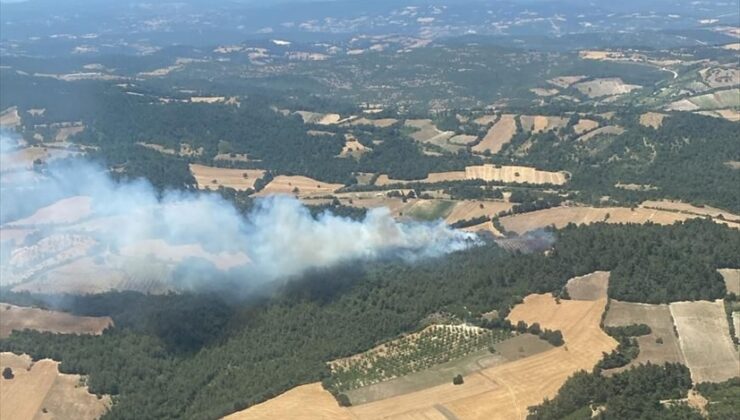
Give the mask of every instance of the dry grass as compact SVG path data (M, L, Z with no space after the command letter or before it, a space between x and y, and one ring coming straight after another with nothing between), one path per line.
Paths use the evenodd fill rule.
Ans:
M249 259L244 253L240 252L231 253L223 252L216 254L207 251L199 244L170 244L161 239L145 239L120 248L120 255L125 257L134 258L146 258L150 256L155 256L157 260L170 264L177 264L189 258L197 258L206 260L210 262L219 270L226 270L249 263Z
M679 336L679 343L694 383L707 382L721 382L738 375L738 367L740 363L738 359L738 353L729 334L729 327L722 299L712 302L706 301L684 302L676 302L669 305Z
M301 116L305 124L332 125L337 124L341 122L341 115L334 113L325 113L327 114L305 111L296 111L295 113Z
M260 196L264 196L274 194L293 194L302 197L307 197L331 194L344 185L327 183L303 176L291 176L281 175L276 177L262 190L255 195Z
M577 135L581 135L585 133L595 129L599 127L599 123L593 120L580 118L576 125L573 126L574 130Z
M625 130L619 126L611 125L609 126L601 127L587 133L577 138L577 141L585 142L597 136L602 135L618 135L623 134Z
M605 326L613 327L618 326L625 326L635 324L647 324L651 329L651 333L637 338L640 351L638 357L623 368L615 369L615 372L627 369L632 366L649 362L656 364L661 364L666 362L677 363L685 363L674 329L673 319L668 305L634 303L611 300L604 322ZM660 337L662 344L657 342Z
M568 124L569 118L537 115L535 116L522 115L520 118L522 128L525 132L540 133L564 127Z
M226 416L225 420L277 419L311 420L318 419L345 419L350 420L356 418L345 408L339 407L333 396L322 388L321 383L312 383L294 388L272 399L239 412Z
M44 359L34 363L27 355L20 356L10 353L0 353L0 370L9 367L13 370L15 377L9 380L0 378L0 419L23 419L46 418L75 419L91 419L100 417L107 409L111 402L110 397L106 396L99 398L88 392L86 387L80 385L80 375L68 375L58 373L58 363L48 359Z
M697 207L690 204L678 201L664 200L657 201L653 200L648 200L641 203L639 207L650 209L656 209L677 212L690 215L702 216L706 216L731 222L733 221L740 222L740 216L734 214L728 211L708 206Z
M458 181L467 179L465 176L465 172L461 171L452 171L448 172L429 173L426 178L419 180L399 180L391 179L385 174L380 175L376 180L374 185L381 186L385 186L395 184L424 183L431 183L449 181Z
M473 146L472 151L478 153L484 153L487 149L492 154L498 153L502 148L506 144L510 141L516 132L516 127L515 116L511 114L504 114L488 131L482 140L477 145Z
M495 115L484 115L474 119L473 122L474 122L479 125L484 126L494 123L499 118Z
M571 299L576 300L583 300L590 301L607 298L607 292L609 277L609 272L597 271L586 275L569 279L566 285L567 292Z
M542 171L531 167L515 166L497 166L487 164L483 165L466 167L466 179L481 179L485 181L496 181L508 183L552 184L557 185L565 184L567 180L565 173L559 172Z
M509 203L501 201L466 200L465 200L463 201L458 201L446 219L447 222L451 224L458 221L471 219L483 216L494 216L503 211L508 211L513 207L513 203Z
M558 207L526 213L503 217L500 221L506 230L520 234L549 226L554 226L561 229L570 223L581 225L600 222L617 223L636 223L641 224L649 221L658 224L672 224L677 221L681 221L695 217L679 213L641 208L632 209L619 207L608 207L598 208L577 206L579 207Z
M665 114L653 112L647 112L639 116L639 123L646 127L651 127L655 129L659 129L662 126L663 120L667 115Z
M19 170L28 170L33 169L34 161L38 159L44 162L51 161L64 158L78 154L74 151L57 148L51 148L36 146L32 146L7 153L3 153L0 159L0 172L4 173Z
M731 269L727 268L718 270L724 280L726 287L728 293L735 293L736 295L740 295L740 269ZM740 331L737 332L740 334Z
M26 307L21 307L0 302L0 338L8 337L13 330L22 330L27 329L68 334L87 334L100 335L102 331L113 323L112 319L108 317L91 317L77 316L62 312Z
M217 190L221 186L243 191L254 187L256 180L264 176L264 170L250 169L232 169L212 167L198 164L190 164L189 167L191 172L195 178L199 189Z
M578 83L573 86L583 94L591 98L595 98L625 94L642 87L638 85L625 84L620 78L602 78Z

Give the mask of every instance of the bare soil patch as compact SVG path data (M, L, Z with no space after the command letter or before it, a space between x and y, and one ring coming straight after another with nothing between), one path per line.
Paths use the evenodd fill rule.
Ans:
M29 329L33 330L69 334L85 334L100 335L102 331L113 323L111 317L89 317L72 315L64 312L52 311L38 308L22 307L4 303L0 303L0 339L9 336L11 331Z
M198 164L190 164L189 167L191 172L195 178L199 189L217 190L221 186L243 191L254 187L255 182L264 176L264 170L252 169L233 169L212 167Z
M567 282L566 287L570 299L577 300L585 300L589 301L601 299L605 299L607 296L607 292L609 277L609 272L597 271L586 275L572 278Z
M374 185L381 186L385 186L395 184L425 183L431 183L447 181L458 181L467 179L464 171L452 171L448 172L429 173L426 178L419 180L402 180L390 179L387 175L383 174L378 177Z
M740 363L737 351L729 334L729 326L722 299L712 302L706 301L684 302L671 303L670 308L679 336L679 343L694 383L707 382L721 382L738 375L738 367Z
M623 368L614 369L615 372L624 370L636 365L650 362L655 364L670 363L685 363L681 349L678 343L678 338L674 330L674 322L668 305L646 304L611 300L604 322L605 326L611 327L624 326L635 324L647 324L651 329L651 333L637 338L640 351L638 357Z
M474 143L477 141L478 137L474 135L470 135L460 134L452 137L448 140L450 144L461 145L469 145Z
M483 153L488 150L492 154L498 153L506 143L510 141L516 132L517 128L516 127L515 116L512 114L504 114L499 121L494 124L480 142L472 148L473 152L479 153Z
M537 96L546 97L555 95L560 92L559 91L558 89L548 88L533 88L529 90Z
M398 120L393 118L369 119L371 118L362 117L351 121L349 124L354 126L361 125L368 125L381 128L386 128L398 122Z
M21 356L10 353L0 353L0 370L9 367L13 370L14 378L9 380L0 379L0 418L7 419L55 418L70 419L88 419L99 418L107 410L111 403L110 396L98 397L88 392L86 387L81 385L81 376L61 374L58 371L58 363L46 358L35 363L26 355Z

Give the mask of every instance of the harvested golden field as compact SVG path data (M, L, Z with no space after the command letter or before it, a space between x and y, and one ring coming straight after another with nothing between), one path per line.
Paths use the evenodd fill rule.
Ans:
M729 326L722 299L715 301L676 302L669 305L679 336L679 343L687 365L691 372L691 376L694 383L707 382L721 382L738 375L738 367L740 363L737 350L734 345L729 333Z
M399 180L391 179L385 174L380 175L376 180L374 185L381 186L385 186L395 184L424 183L431 183L449 181L458 181L467 179L464 171L452 171L448 172L429 173L426 178L419 180Z
M22 307L4 303L0 303L0 339L9 336L11 331L29 329L33 330L69 334L89 334L100 335L102 331L113 323L111 317L93 317L77 316L62 312L26 307Z
M577 83L573 86L583 94L591 98L598 98L607 96L622 95L643 87L639 85L626 84L619 78L601 78Z
M712 68L706 68L699 71L699 72L702 77L704 82L711 88L731 87L740 84L740 69L732 67L727 68L719 67L714 67Z
M10 367L15 376L9 380L0 378L0 419L23 419L46 418L73 419L90 419L99 418L107 409L111 403L110 397L106 396L100 398L88 392L85 386L80 385L81 376L61 374L58 371L58 363L48 359L33 362L29 356L25 355L20 356L10 353L0 353L0 370Z
M577 135L581 135L585 133L595 129L599 127L599 123L593 120L581 118L576 125L573 126L574 130Z
M535 116L522 115L520 118L522 129L526 132L539 133L557 129L565 126L568 122L570 118L547 116L543 116L539 115Z
M586 275L572 278L567 282L566 287L568 294L572 300L583 300L590 301L607 298L607 291L610 272L598 271Z
M491 154L495 154L499 152L505 144L509 142L515 134L517 129L514 114L504 114L488 131L480 143L472 147L472 151L478 153L483 153L488 150Z
M729 222L735 221L740 222L740 216L734 214L728 211L708 206L697 207L690 204L678 201L666 200L646 200L640 204L640 207L650 209L655 209L678 212L691 215L706 216L723 219Z
M657 129L661 127L663 120L667 115L665 114L653 112L646 112L648 113L641 114L639 120L640 124L646 127L651 127Z
M508 183L552 184L557 185L563 185L567 182L566 174L562 172L541 171L531 167L515 166L497 166L489 164L465 167L466 179L481 179L485 181L498 181Z
M265 171L256 169L233 169L212 167L198 164L190 164L189 167L191 172L195 178L199 189L217 190L221 186L243 191L253 187L256 180L263 177Z
M500 212L509 210L513 207L513 203L509 203L501 201L466 200L465 200L463 201L458 201L450 213L446 216L446 222L450 224L458 221L471 219L483 216L487 216L491 217L496 215Z
M636 324L647 324L651 329L651 334L636 337L640 351L637 358L624 367L613 370L620 371L636 365L649 362L659 364L667 362L676 363L685 363L681 349L678 342L678 338L674 331L674 325L669 306L665 304L649 304L626 302L611 300L604 322L605 326L612 327Z
M724 280L726 287L728 293L735 293L736 295L740 295L740 269L730 269L727 268L723 269L719 269L718 271L722 276ZM740 331L737 332L740 333Z
M614 125L610 125L608 126L602 127L586 133L577 138L577 142L578 141L584 142L589 140L594 137L601 135L619 135L626 131L622 127Z
M350 420L355 418L348 409L340 407L332 395L323 389L320 383L312 383L294 388L272 399L244 410L225 417L226 420L279 419L311 420L318 419L345 419Z
M255 196L264 196L274 194L292 194L304 197L322 195L329 195L344 185L338 184L327 183L303 176L296 176L278 175L262 190Z
M602 208L588 207L568 207L562 206L548 209L502 217L500 221L506 230L520 234L553 225L557 228L562 228L571 223L580 225L600 222L617 223L644 223L648 221L659 224L669 224L695 217L679 213L641 208L634 209L618 207L606 207Z
M740 42L736 43L733 43L727 44L722 47L723 49L740 51Z
M484 115L474 119L473 122L474 122L479 125L484 126L491 124L497 121L498 118L497 115Z
M466 375L464 384L457 386L448 383L349 408L340 408L327 392L321 389L319 384L303 385L273 399L233 415L237 419L265 419L269 418L324 419L342 418L363 419L391 418L398 419L525 419L528 407L542 402L545 397L552 398L570 375L581 369L590 370L602 356L602 352L609 352L616 347L616 342L599 328L599 322L606 303L605 299L594 301L575 301L563 300L558 305L551 295L530 295L512 310L509 319L515 323L520 320L530 323L537 322L544 328L561 330L566 344L519 360L491 367Z

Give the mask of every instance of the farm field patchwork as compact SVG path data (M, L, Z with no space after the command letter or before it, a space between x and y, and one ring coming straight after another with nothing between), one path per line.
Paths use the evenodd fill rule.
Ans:
M481 141L476 145L472 147L473 152L482 153L488 151L492 154L498 153L502 148L506 144L510 141L516 132L517 128L514 114L504 114L488 131Z

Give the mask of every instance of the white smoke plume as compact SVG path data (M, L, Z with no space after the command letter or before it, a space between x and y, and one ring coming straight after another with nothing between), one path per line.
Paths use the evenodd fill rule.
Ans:
M16 161L21 155L15 140L5 133L1 139L0 207L0 272L3 286L15 284L22 290L36 291L42 286L22 288L28 284L41 284L49 291L71 291L64 288L55 288L58 270L64 273L80 269L79 278L104 279L120 271L137 278L140 272L161 274L179 287L202 286L230 275L230 283L246 282L251 287L283 278L298 275L308 269L327 267L356 259L369 260L396 256L409 260L438 256L476 245L479 241L475 235L451 229L441 221L429 223L395 221L386 208L369 210L363 220L357 221L327 212L314 217L300 201L287 195L262 198L246 218L217 194L167 191L160 195L146 181L116 182L101 168L79 157L47 164L41 173L30 165L21 165ZM199 278L193 281L173 278L172 271L188 277L196 273ZM88 285L83 291L106 290ZM125 287L109 282L108 288Z

